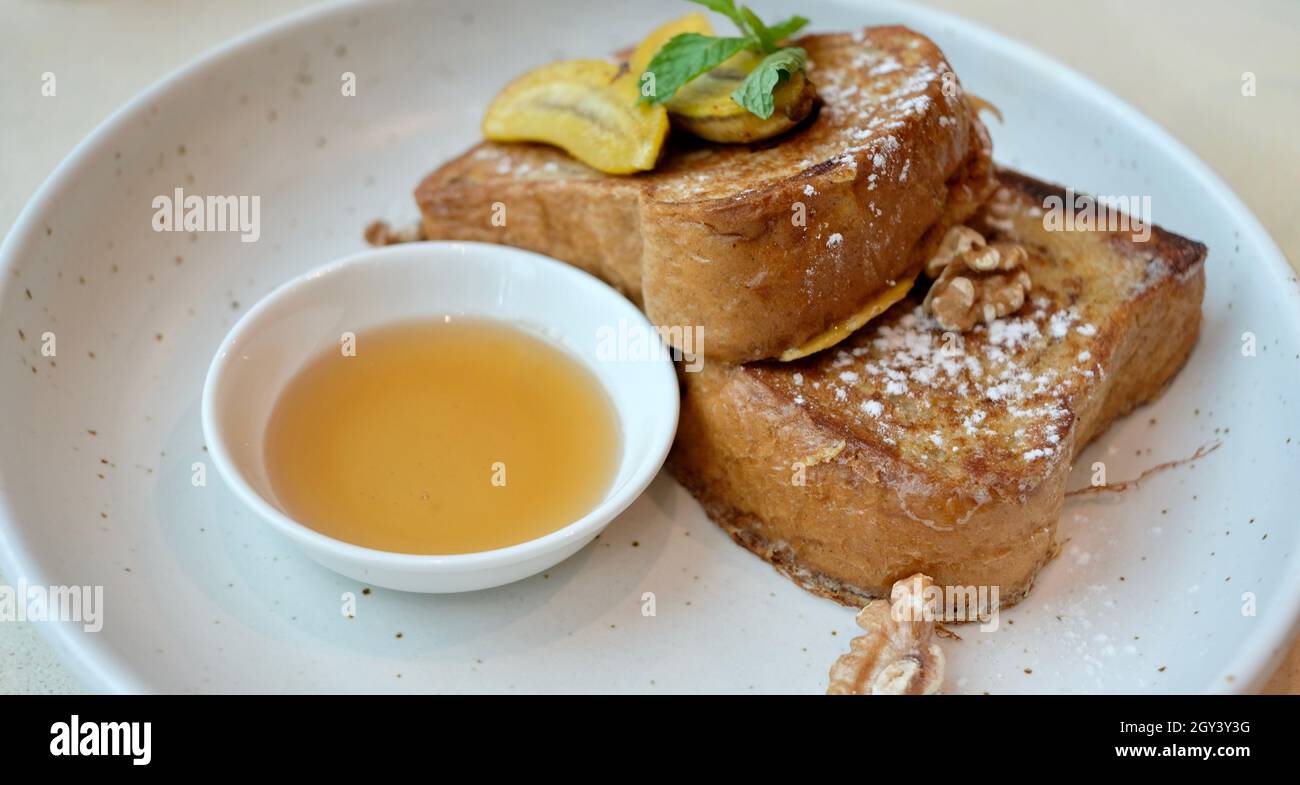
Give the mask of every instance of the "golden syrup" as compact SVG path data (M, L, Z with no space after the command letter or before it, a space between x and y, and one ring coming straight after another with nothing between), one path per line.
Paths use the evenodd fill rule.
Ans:
M300 523L339 540L385 551L418 554L453 554L475 552L518 544L557 530L587 514L602 500L614 477L620 457L620 432L613 405L595 375L569 353L506 323L471 319L441 319L397 324L365 332L312 360L292 379L276 403L266 433L265 454L271 486L284 512Z

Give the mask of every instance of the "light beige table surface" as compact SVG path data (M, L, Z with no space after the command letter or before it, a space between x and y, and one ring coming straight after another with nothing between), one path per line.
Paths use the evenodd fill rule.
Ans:
M1094 0L1086 4L1053 0L924 0L975 20L1046 52L1102 84L1170 130L1226 179L1264 224L1294 265L1300 258L1300 221L1296 221L1300 162L1300 54L1300 3L1295 0L1252 0L1230 3L1219 0ZM95 3L66 0L0 0L0 226L6 231L40 183L77 142L123 102L177 66L235 34L312 2L308 0L122 0ZM84 688L64 669L32 624L0 623L0 693L78 691ZM1300 693L1300 644L1298 640L1266 691ZM56 72L60 92L56 101L38 99L41 73ZM1243 101L1240 88L1243 71L1256 74L1258 95ZM760 7L799 6L794 1L757 3Z

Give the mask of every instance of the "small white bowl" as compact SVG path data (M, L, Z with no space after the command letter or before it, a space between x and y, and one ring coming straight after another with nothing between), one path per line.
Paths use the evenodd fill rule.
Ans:
M609 356L609 335L638 331L657 339L644 315L613 289L584 272L540 255L499 245L437 242L404 244L359 253L311 271L277 288L242 317L223 341L209 369L202 400L202 426L214 464L236 495L272 526L299 544L313 560L339 573L373 585L414 592L461 592L497 586L531 576L567 558L592 540L647 487L662 466L675 433L679 408L678 377L665 353L622 359ZM341 334L415 318L483 317L504 321L548 339L585 363L608 392L617 414L622 436L620 464L605 498L585 516L550 534L513 546L470 554L416 555L379 551L331 538L291 519L277 503L264 462L264 434L274 405L290 379L313 357L338 344Z

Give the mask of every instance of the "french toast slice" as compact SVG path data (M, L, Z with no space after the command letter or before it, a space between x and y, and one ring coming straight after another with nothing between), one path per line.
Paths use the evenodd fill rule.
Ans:
M1158 396L1185 362L1199 335L1206 246L1154 227L1145 243L1119 231L1047 231L1043 203L1062 190L1021 175L1001 171L999 191L971 224L990 237L1023 244L1033 288L1022 310L958 337L942 331L920 306L923 287L835 348L797 362L735 366L706 362L701 372L685 375L679 430L668 464L673 474L699 499L707 513L740 543L810 590L850 605L889 595L892 582L921 571L941 586L997 587L1004 606L1022 598L1051 554L1071 463L1082 448L1119 416Z
M853 318L888 290L914 276L948 227L966 219L993 189L989 137L936 44L920 34L898 26L869 28L855 34L809 35L796 41L809 52L808 73L822 100L813 118L780 138L753 145L709 145L677 132L654 171L634 176L611 176L592 170L555 147L484 142L430 174L415 191L427 239L477 240L523 247L569 262L611 283L638 303L658 326L703 327L703 355L710 360L736 362L781 356Z

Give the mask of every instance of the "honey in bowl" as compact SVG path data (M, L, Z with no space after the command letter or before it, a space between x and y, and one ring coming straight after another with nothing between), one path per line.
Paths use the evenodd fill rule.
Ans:
M300 523L336 539L373 549L412 554L456 554L483 551L522 543L560 529L594 509L604 497L616 473L620 456L620 431L613 404L594 374L574 357L542 339L503 323L477 319L443 319L402 323L343 337L338 347L310 360L281 393L268 424L264 454L272 489L284 512Z

